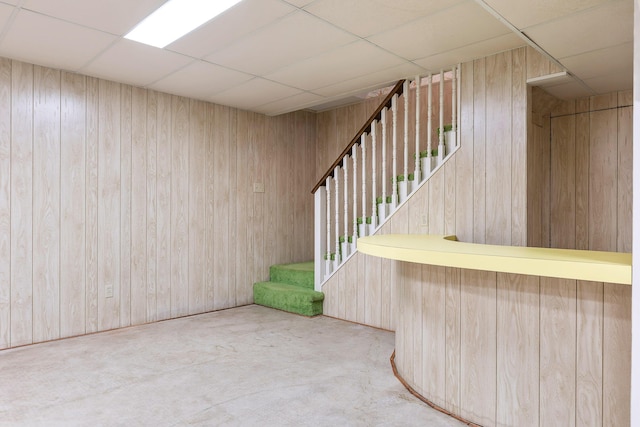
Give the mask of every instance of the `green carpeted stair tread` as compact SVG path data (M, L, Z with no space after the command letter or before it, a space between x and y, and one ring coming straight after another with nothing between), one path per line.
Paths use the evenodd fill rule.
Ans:
M313 261L308 262L288 264L272 265L270 268L270 281L275 282L284 283L312 290L314 289L314 266Z
M274 308L307 316L314 316L322 313L322 304L324 297L323 293L293 285L286 283L272 282L258 282L254 284L254 301L256 304Z

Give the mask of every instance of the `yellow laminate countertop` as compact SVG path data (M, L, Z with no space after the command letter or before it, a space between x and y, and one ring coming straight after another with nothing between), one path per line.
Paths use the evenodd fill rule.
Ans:
M357 239L358 250L363 253L384 258L417 263L478 270L541 276L631 285L631 253L625 253L548 248L504 246L458 242L456 236L428 235L396 235L390 234L364 237Z

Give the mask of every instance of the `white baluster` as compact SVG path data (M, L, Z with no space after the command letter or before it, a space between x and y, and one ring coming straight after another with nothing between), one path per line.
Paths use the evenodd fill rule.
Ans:
M352 207L353 213L353 232L351 246L351 253L355 253L356 249L358 232L357 213L357 144L354 144L352 148L353 170L353 203Z
M457 127L457 69L455 66L452 70L452 123L452 132L450 136L450 150L449 146L446 154L449 155L457 145L456 141Z
M427 113L427 156L425 160L423 160L423 165L422 169L424 174L423 179L429 177L433 168L432 141L432 87L433 75L429 73L428 78L428 83L427 94L428 98Z
M382 223L384 222L387 216L387 190L386 186L387 182L387 175L386 170L387 166L386 153L387 131L386 120L387 111L387 107L383 107L381 114L382 136L381 140L382 170L382 202L378 206L378 210L379 222Z
M349 250L350 248L348 240L348 156L343 157L344 184L344 218L343 216L344 227L343 242L341 242L342 261L344 261L350 254Z
M331 177L327 177L326 182L326 205L327 213L326 211L327 225L326 229L327 231L326 242L326 246L327 250L325 264L325 278L329 276L332 271L331 248L331 200L330 181Z
M438 164L442 163L444 156L444 74L443 70L440 71L439 94L439 133L438 156Z
M333 264L334 271L336 270L340 263L341 256L340 252L339 233L340 235L339 220L339 166L334 167L335 197L335 256Z
M403 181L398 182L399 192L400 203L406 200L408 192L408 154L409 124L409 83L406 79L403 85L404 113L404 136L403 140L404 144L403 157Z
M372 150L372 207L371 222L369 225L369 235L373 235L377 224L376 194L377 184L377 167L376 162L377 146L377 122L375 119L371 124Z
M392 98L392 184L392 212L397 207L398 201L398 191L397 168L397 106L398 96L396 93Z
M363 223L358 225L359 237L365 236L367 235L366 218L366 201L367 203L366 194L366 149L365 144L366 138L366 134L363 133L361 137L362 163L361 161L362 167L362 213L361 222Z
M416 89L415 122L415 156L414 181L414 186L421 182L420 159L420 102L421 80L419 74L415 79Z
M457 95L458 93L457 102L457 111L456 134L456 146L460 146L460 137L461 132L459 131L461 118L460 115L460 110L461 106L460 102L461 98L461 66L459 63L456 69L457 83L457 90L458 88Z

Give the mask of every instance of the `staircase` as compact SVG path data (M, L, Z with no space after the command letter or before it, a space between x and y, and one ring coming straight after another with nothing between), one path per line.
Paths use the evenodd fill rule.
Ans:
M306 316L314 316L322 313L324 294L314 290L314 262L276 265L270 266L270 281L264 282L258 282L254 284L254 300L255 304L261 305Z

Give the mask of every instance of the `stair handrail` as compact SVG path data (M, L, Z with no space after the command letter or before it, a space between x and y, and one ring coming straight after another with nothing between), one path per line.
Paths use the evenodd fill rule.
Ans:
M354 137L340 154L318 182L311 191L313 195L320 187L324 186L327 178L333 176L335 168L340 165L346 155L348 155L352 147L360 142L361 135L366 134L370 132L372 123L376 120L380 120L382 111L385 107L390 109L393 96L397 94L399 97L403 92L403 86L406 79L402 79L397 82L381 103L364 124Z

